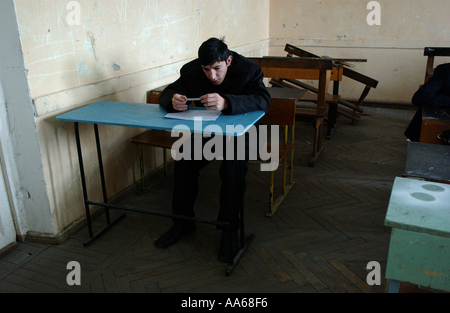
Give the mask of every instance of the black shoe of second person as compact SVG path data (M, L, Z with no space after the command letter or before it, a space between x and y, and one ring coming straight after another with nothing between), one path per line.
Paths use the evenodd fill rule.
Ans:
M230 238L230 230L224 230L222 233L220 247L219 246L218 258L220 262L229 263L234 259L238 252L238 232L234 231L232 235L232 238ZM231 252L230 246L232 246L232 250Z
M191 233L195 231L196 227L195 223L189 223L175 222L173 226L165 233L158 239L155 241L155 245L160 248L166 248L178 242L183 235L186 235Z

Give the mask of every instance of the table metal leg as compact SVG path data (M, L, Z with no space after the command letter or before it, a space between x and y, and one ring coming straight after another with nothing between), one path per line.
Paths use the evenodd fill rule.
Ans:
M244 213L242 207L240 210L240 249L234 258L231 260L229 265L226 271L226 276L230 277L235 268L239 263L245 253L248 249L255 238L254 234L249 235L249 236L246 240L245 238L245 234ZM234 226L233 223L233 219L231 219L230 223L231 225L232 230ZM231 247L231 252L233 251L232 248L232 244ZM232 237L229 239L232 240ZM232 232L229 233L232 234Z
M113 221L110 219L109 209L114 209L118 210L135 212L158 216L187 220L199 223L221 226L228 226L230 230L230 242L232 242L232 236L235 228L232 210L230 210L230 222L220 222L182 216L161 212L145 210L110 204L108 202L102 157L100 141L98 127L97 123L94 126L99 167L102 188L103 202L98 202L89 200L87 191L85 173L79 131L79 123L75 122L75 132L81 179L85 206L87 223L89 235L89 240L83 243L85 246L89 246L96 240L108 231L126 216L125 212ZM239 262L254 240L255 236L252 234L245 240L244 215L243 208L241 208L239 213L241 226L240 231L240 249L231 261L226 271L226 275L230 276ZM95 234L93 232L90 210L90 205L104 207L105 211L107 225ZM230 255L233 255L233 247L231 244L230 249ZM230 187L230 198L232 196Z
M229 210L230 214L229 229L230 227L230 255L232 258L228 267L226 271L226 276L230 277L235 268L239 263L241 259L245 253L248 249L255 238L255 237L252 233L246 241L245 238L245 233L244 214L244 210L242 205L239 210L240 230L240 234L239 238L240 244L240 248L237 254L233 257L233 236L235 227L234 222L234 217L232 208ZM230 136L227 136L226 141L227 146L234 144L233 140ZM232 200L233 195L229 186L227 188L229 192L229 196ZM228 177L230 176L230 170L231 166L226 166L227 172ZM222 162L234 162L234 160L225 160ZM228 182L232 181L228 178L227 180ZM233 139L236 139L235 136ZM230 202L233 203L233 201Z
M94 123L94 127L95 135L97 152L99 168L102 190L103 197L103 201L104 203L108 203L108 201L106 189L106 185L105 181L103 164L102 157L100 140L99 136L98 125ZM106 206L105 209L105 214L107 222L107 225L111 223L110 217L109 210Z
M97 152L99 161L99 165L101 180L104 203L99 205L105 207L105 213L107 222L107 226L95 234L93 233L92 220L90 212L90 206L91 204L88 198L85 175L82 152L79 131L79 123L74 124L79 163L81 180L83 192L85 207L87 224L89 236L89 240L83 243L85 247L90 245L107 231L115 225L126 216L123 214L117 218L114 222L111 223L108 207L103 204L107 204L107 200L106 187L105 183L103 165L101 153L100 143L98 130L98 126L94 125L95 134L97 147Z
M226 276L230 277L235 268L237 266L244 254L248 249L255 238L255 234L251 234L247 239L244 244L235 257L230 263L230 264L227 269L226 274Z
M86 241L83 244L83 246L88 247L91 245L98 239L102 236L113 227L126 217L126 215L127 214L123 213L113 221L108 224L103 228L92 236Z
M76 141L80 172L81 181L83 193L83 197L85 205L87 224L89 235L92 239L93 235L92 224L89 207L89 204L87 203L88 199L85 175L82 154L80 141L79 130L79 123L75 122L74 126L75 130Z

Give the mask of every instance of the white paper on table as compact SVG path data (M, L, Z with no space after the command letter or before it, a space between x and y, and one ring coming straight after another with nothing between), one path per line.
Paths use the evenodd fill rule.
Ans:
M201 118L203 122L204 121L215 121L222 113L221 111L213 110L186 110L186 111L174 113L170 113L165 116L167 118L183 120L193 120L196 118Z

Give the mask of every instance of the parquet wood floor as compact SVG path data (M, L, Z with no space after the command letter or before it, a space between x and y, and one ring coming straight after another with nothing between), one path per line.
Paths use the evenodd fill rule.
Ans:
M0 292L115 293L297 293L384 293L386 284L384 277L390 234L390 229L384 226L384 219L394 178L404 172L407 145L403 133L409 119L372 115L353 125L341 118L331 140L324 142L325 149L314 169L307 166L311 150L312 126L301 121L296 124L295 185L273 218L265 217L267 205L268 173L260 172L258 166L251 166L248 174L245 215L247 233L255 233L255 240L231 277L224 276L227 265L217 261L220 232L210 225L198 225L198 231L185 237L177 244L167 249L156 248L152 242L170 227L171 220L141 214L127 213L127 217L90 247L84 248L82 243L87 237L87 230L83 229L61 245L55 246L30 242L20 243L16 249L0 259ZM219 162L214 162L202 171L200 192L196 210L198 217L214 219L217 211L219 182L218 173ZM133 194L123 200L121 204L170 211L172 178L162 178L160 183L142 196ZM369 261L378 261L382 268L382 286L369 286L366 282ZM66 267L71 260L81 264L81 286L68 286L65 279L69 272ZM103 224L103 215L94 222L98 228Z

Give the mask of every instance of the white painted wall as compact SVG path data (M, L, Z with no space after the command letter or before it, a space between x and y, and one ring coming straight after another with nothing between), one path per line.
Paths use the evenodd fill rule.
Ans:
M372 10L367 9L368 0L270 0L270 54L275 55L285 55L284 46L289 43L321 56L330 56L338 58L358 58L367 59L368 63L354 63L354 70L379 80L379 86L370 92L368 99L387 103L398 102L409 104L414 93L424 81L425 75L426 59L423 55L425 46L450 47L450 26L448 22L448 12L450 12L450 1L446 0L425 1L421 0L379 0L381 7L381 25L370 26L367 22L367 16ZM363 89L362 85L345 79L341 86L341 93L343 97L358 98ZM437 58L436 64L450 62L450 58Z
M3 248L16 241L16 234L13 220L11 211L12 212L9 200L8 191L6 187L7 182L3 175L3 164L1 156L0 159L0 250Z
M2 41L0 47L0 82L3 93L0 99L0 139L3 162L3 176L7 178L6 187L10 189L12 212L15 219L17 234L24 235L30 230L40 233L50 234L54 232L46 189L46 185L43 179L43 169L39 141L37 134L32 101L29 95L22 52L13 0L0 1L0 37Z
M2 136L1 134L5 134L4 127L4 118L0 118L0 245L0 250L12 243L16 241L16 233L15 229L12 215L13 209L13 205L11 202L11 190L9 187L9 179L6 174L5 170L6 166L5 160L3 152ZM4 107L5 101L1 84L0 85L0 107Z

